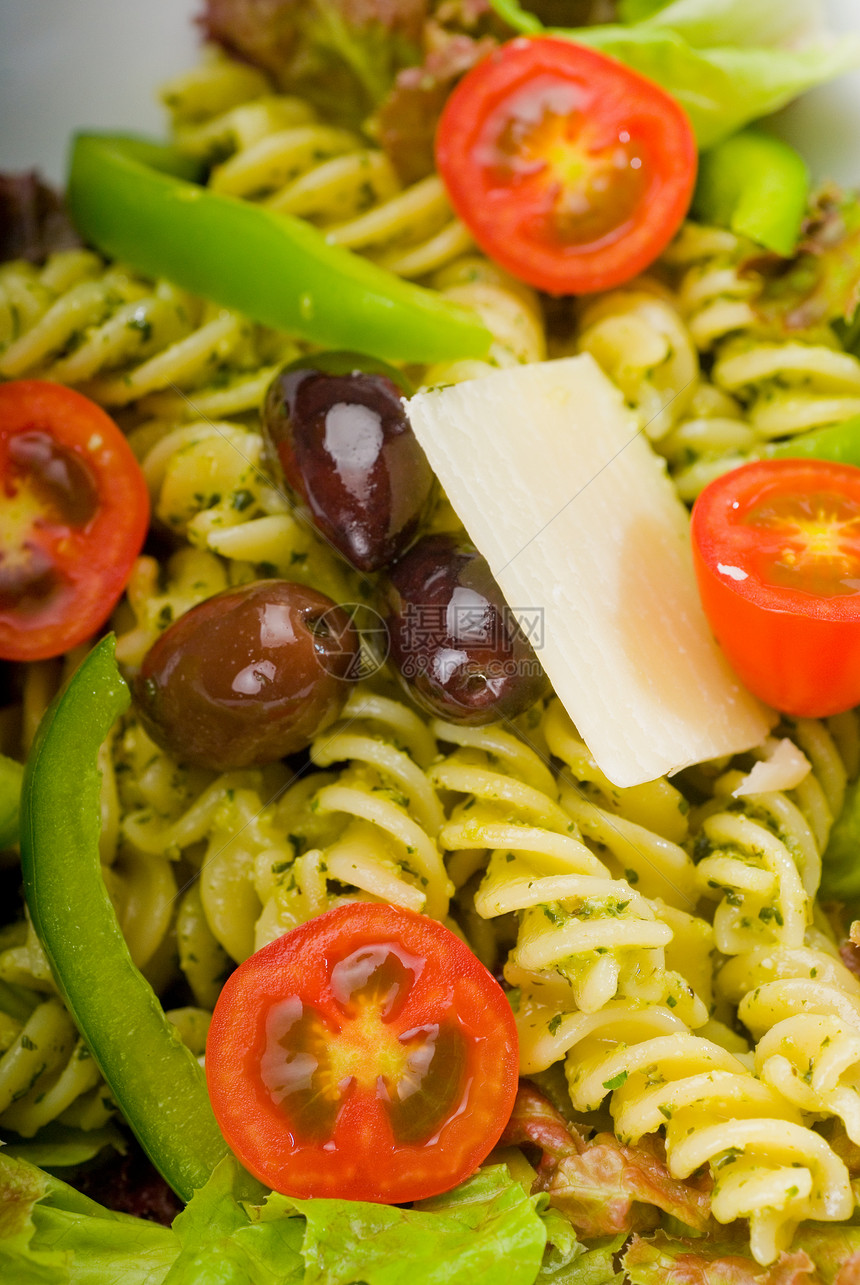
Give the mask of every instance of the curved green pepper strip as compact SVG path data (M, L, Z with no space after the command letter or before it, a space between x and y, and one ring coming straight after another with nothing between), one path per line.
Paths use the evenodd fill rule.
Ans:
M755 452L755 458L816 458L842 464L860 465L860 416L855 416L843 422L826 428L811 430L786 441L766 444Z
M132 962L101 876L98 844L100 823L98 751L116 718L129 706L129 693L115 663L113 636L95 646L43 719L26 768L22 794L20 843L25 890L30 913L62 994L123 1113L151 1159L177 1194L187 1201L229 1151L212 1114L202 1067L177 1037L150 985Z
M198 166L167 146L129 137L83 134L75 138L68 184L67 200L78 231L98 249L151 276L163 276L183 288L263 323L331 348L348 348L388 360L426 363L486 355L493 338L476 315L435 292L412 284L345 248L328 244L320 231L305 221L208 190L192 182Z
M778 138L749 127L716 145L701 156L698 180L692 207L693 214L704 221L725 227L784 257L790 257L796 249L809 196L810 176L804 160L796 150Z
M19 823L19 803L24 767L16 761L0 754L0 851L13 846L18 841Z

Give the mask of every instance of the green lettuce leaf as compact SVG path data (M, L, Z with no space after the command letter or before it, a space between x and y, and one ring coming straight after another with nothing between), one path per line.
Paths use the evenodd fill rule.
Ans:
M448 1285L453 1281L468 1281L470 1285L499 1285L499 1263L504 1263L504 1285L533 1285L541 1265L546 1241L546 1228L535 1207L536 1199L527 1196L519 1184L512 1181L504 1165L486 1168L451 1193L422 1202L420 1208L406 1209L368 1203L331 1200L294 1200L273 1194L260 1211L261 1220L279 1219L295 1210L308 1220L302 1251L306 1269L304 1285L348 1285L358 1281L372 1285Z
M620 1285L624 1278L624 1272L616 1272L614 1264L615 1257L621 1250L627 1238L624 1233L614 1237L600 1240L589 1249L579 1245L580 1252L565 1263L558 1262L552 1253L547 1255L537 1279L536 1285ZM548 1235L553 1234L548 1227Z
M183 1211L174 1221L172 1231L180 1244L180 1252L163 1285L300 1285L304 1278L304 1266L299 1252L304 1230L302 1219L288 1216L266 1223L254 1222L235 1196L240 1169L229 1156L217 1166L207 1184L197 1192Z
M723 47L796 48L820 38L822 26L822 5L815 0L738 0L673 0L669 3L648 4L646 0L634 0L622 9L623 20L628 23L649 19L654 26L674 30L695 48ZM637 17L629 13L630 8L642 10Z
M821 895L825 898L846 902L853 902L860 898L860 862L856 859L860 848L860 779L849 785L842 811L833 826L822 859Z
M690 116L701 149L709 147L757 118L772 113L804 91L860 65L860 37L842 36L838 42L818 37L805 45L785 47L772 43L786 31L798 33L801 21L800 0L700 0L679 0L656 11L646 0L628 4L624 12L642 17L628 25L608 25L569 29L544 29L534 15L523 10L516 0L490 0L497 12L518 31L533 34L541 30L589 45L613 56L660 85L680 101Z
M170 1230L143 1220L111 1212L25 1161L0 1152L0 1279L20 1285L133 1285L161 1285L177 1251L176 1238Z

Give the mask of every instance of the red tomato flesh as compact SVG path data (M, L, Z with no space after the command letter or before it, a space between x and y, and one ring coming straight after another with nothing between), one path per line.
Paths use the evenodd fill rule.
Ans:
M62 385L32 380L0 384L0 658L25 661L57 656L87 639L103 624L119 597L145 537L149 519L149 500L144 477L123 435L106 413L89 399Z
M552 294L579 293L605 290L629 280L657 258L678 229L690 204L696 175L697 150L692 128L680 105L657 86L606 55L563 39L539 37L516 39L484 59L465 76L446 103L437 132L436 160L454 208L484 251L514 275Z
M216 1006L207 1042L206 1071L212 1106L226 1140L246 1167L262 1181L283 1194L401 1203L447 1191L475 1170L497 1142L510 1115L517 1090L518 1056L515 1022L502 989L462 942L439 922L390 905L355 903L338 907L296 928L251 956L227 980Z
M786 459L752 463L723 475L704 490L693 509L692 532L695 563L701 598L712 629L734 669L751 691L769 704L791 715L821 717L846 710L860 702L860 468L823 461Z

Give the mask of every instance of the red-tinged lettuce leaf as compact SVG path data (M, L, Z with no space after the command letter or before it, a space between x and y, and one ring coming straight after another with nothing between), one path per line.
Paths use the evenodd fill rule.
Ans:
M390 158L404 183L416 182L434 170L434 141L437 123L444 104L456 81L497 46L497 41L491 34L478 37L462 32L448 32L438 26L434 45L421 64L400 71L390 92L375 115L373 129L375 136Z
M280 87L308 98L333 119L358 125L389 91L398 69L421 60L421 33L427 10L427 0L207 0L200 21L208 38L241 58L268 72Z
M855 1254L841 1266L835 1278L834 1285L860 1285L860 1252Z
M646 1139L637 1147L624 1146L611 1134L600 1134L578 1155L571 1155L560 1161L546 1188L552 1204L561 1209L584 1237L647 1230L658 1225L661 1210L693 1229L703 1231L710 1227L710 1193L712 1186L710 1175L704 1174L685 1182L670 1177L660 1139Z
M661 1140L650 1137L635 1147L622 1145L611 1133L602 1133L587 1143L535 1087L527 1083L520 1086L513 1113L502 1139L503 1143L539 1149L536 1187L548 1193L551 1204L563 1212L582 1236L591 1237L651 1229L657 1226L662 1212L676 1218L687 1227L702 1231L711 1227L710 1206L711 1177L705 1173L685 1183L670 1177Z
M843 1224L821 1223L804 1223L795 1235L793 1244L796 1249L806 1251L813 1260L825 1285L857 1285L860 1280L860 1227Z
M41 263L51 252L80 246L81 242L64 208L61 197L54 189L42 182L36 172L0 174L0 262L22 258Z
M652 1238L635 1237L623 1258L623 1264L631 1285L823 1285L813 1260L805 1250L782 1254L776 1263L766 1269L732 1245L707 1243L697 1240L676 1240L659 1231Z
M539 1090L527 1081L521 1081L512 1113L500 1141L502 1145L531 1146L539 1148L541 1155L539 1165L543 1167L556 1163L569 1155L581 1153L586 1145L585 1140L574 1127L569 1124L560 1113Z
M767 328L782 333L813 331L834 322L851 322L860 304L860 203L855 196L843 194L836 187L830 186L818 193L806 221L798 254L789 261L763 256L750 260L747 267L762 274L763 290L753 306Z

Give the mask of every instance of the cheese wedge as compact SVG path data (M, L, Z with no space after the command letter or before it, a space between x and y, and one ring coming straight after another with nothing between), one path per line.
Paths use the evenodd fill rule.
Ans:
M607 778L619 786L637 785L696 762L748 749L762 740L776 720L737 680L711 635L699 601L691 559L687 511L620 394L589 354L494 372L482 378L417 394L407 403L413 429L462 523L490 565L508 604L524 626L557 693Z

